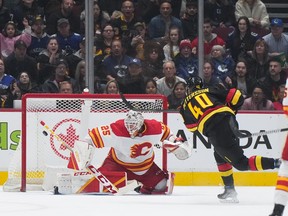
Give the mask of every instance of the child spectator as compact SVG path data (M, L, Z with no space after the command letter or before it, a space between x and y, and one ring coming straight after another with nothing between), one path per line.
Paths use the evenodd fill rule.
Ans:
M278 100L274 102L273 103L275 110L283 110L283 100L285 96L285 85L283 84L279 86L278 96Z
M119 88L118 84L116 80L112 80L108 81L105 87L105 89L104 93L109 94L119 94Z
M59 85L59 93L68 94L73 94L73 90L72 83L68 81L62 81L64 82L60 82Z
M176 55L180 52L179 48L180 42L182 39L182 37L180 29L176 26L172 26L169 28L168 37L168 42L163 48L165 58L165 62L166 61L174 60Z
M28 23L27 19L24 19L23 23L25 27L25 31L24 29L23 33L19 33L19 32L16 25L13 21L9 21L5 26L3 32L4 33L0 33L0 46L1 54L2 58L7 58L14 50L14 45L17 40L21 40L25 42L26 46L29 46L31 42L31 28Z
M146 80L145 83L145 93L148 94L157 94L157 84L155 80L150 78Z

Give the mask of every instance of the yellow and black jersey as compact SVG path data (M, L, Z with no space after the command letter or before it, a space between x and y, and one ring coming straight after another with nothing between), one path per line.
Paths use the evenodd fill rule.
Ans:
M224 116L228 114L231 115L235 115L235 111L244 103L244 99L240 91L234 88L232 89L227 89L221 85L218 86L200 89L197 90L186 96L186 97L182 103L180 110L180 114L182 115L184 122L189 131L193 132L197 130L205 135L206 126L209 124L216 124L216 122L219 122L219 117L217 121L209 121L218 114L217 116Z

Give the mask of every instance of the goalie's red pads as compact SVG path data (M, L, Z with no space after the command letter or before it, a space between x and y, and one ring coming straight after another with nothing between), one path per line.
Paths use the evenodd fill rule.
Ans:
M175 174L172 172L168 172L168 177L165 191L162 192L158 191L154 191L150 194L164 194L168 195L172 194L174 187L174 182Z
M70 157L68 163L67 168L75 170L79 170L78 163L76 158L74 152L70 152Z

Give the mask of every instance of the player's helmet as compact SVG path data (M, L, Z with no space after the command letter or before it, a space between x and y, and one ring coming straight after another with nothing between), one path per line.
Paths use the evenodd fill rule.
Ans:
M190 77L187 82L187 84L189 88L189 89L193 90L197 89L201 89L203 86L203 82L201 78L202 77L196 76L192 76L194 77Z
M143 115L139 112L138 112L131 110L126 114L126 119L125 117L124 122L125 126L129 133L131 137L134 137L136 132L141 129L141 128L144 123L144 119Z

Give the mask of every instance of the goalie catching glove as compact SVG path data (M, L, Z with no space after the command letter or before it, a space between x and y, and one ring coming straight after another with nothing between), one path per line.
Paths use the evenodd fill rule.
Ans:
M162 147L166 149L169 152L167 153L172 153L180 160L184 160L190 157L192 153L192 146L189 142L185 141L184 140L180 138L176 138L174 142L172 142L168 140L164 140L163 143Z

